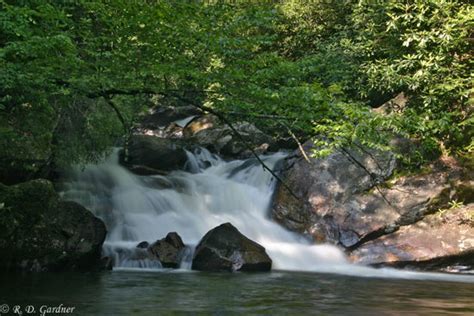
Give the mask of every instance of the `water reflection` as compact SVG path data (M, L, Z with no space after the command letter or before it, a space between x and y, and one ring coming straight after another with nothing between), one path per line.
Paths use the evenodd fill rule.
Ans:
M225 314L229 312L260 314L292 314L299 313L308 314L393 315L406 314L415 315L452 314L462 315L474 312L473 298L474 284L449 282L414 280L386 279L372 279L313 273L283 272L256 274L242 274L179 272L153 272L115 271L110 273L94 274L42 274L6 275L0 276L1 285L0 294L1 301L13 305L57 305L76 306L77 315L151 315L174 312L191 312Z

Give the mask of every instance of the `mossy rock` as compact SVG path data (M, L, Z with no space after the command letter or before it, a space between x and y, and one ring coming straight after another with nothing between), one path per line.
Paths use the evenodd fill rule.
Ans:
M48 271L53 270L95 269L99 267L101 249L106 233L105 224L86 209L77 203L61 201L55 191L51 182L39 179L12 186L0 185L0 252L2 259L0 263L0 270Z

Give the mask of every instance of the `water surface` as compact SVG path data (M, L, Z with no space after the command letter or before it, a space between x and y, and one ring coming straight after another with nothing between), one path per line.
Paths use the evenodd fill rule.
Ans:
M61 304L75 307L74 315L156 315L180 313L215 314L213 315L240 313L249 314L297 314L398 315L440 315L451 314L466 315L474 313L474 283L468 283L378 278L366 278L326 274L298 272L279 272L246 274L242 273L220 273L153 271L117 271L93 274L75 273L53 273L0 276L0 304L18 305L23 306L32 305L38 310L42 305L55 306Z

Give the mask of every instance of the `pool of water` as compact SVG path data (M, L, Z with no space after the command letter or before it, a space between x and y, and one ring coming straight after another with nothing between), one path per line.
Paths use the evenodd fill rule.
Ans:
M25 309L34 310L38 316L49 307L74 307L74 312L70 315L157 315L183 313L220 315L237 313L250 314L297 314L399 315L437 315L454 314L465 315L474 314L474 282L457 282L379 278L367 278L328 274L276 271L269 273L256 273L252 274L238 273L210 273L183 271L167 271L163 272L143 271L115 271L104 273L57 273L0 275L0 311L8 304L11 315L16 304L27 315Z

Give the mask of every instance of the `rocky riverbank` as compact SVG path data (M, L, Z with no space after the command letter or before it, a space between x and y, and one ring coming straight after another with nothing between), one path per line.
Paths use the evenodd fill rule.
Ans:
M309 141L303 145L306 156L299 149L289 154L282 165L277 171L285 184L277 186L269 214L283 226L304 236L316 244L327 243L336 245L345 251L352 262L366 265L403 267L454 272L472 272L474 264L474 195L472 170L464 167L451 158L439 159L422 172L401 176L394 176L400 169L395 153L372 150L361 147L342 149L324 158L311 158L313 143ZM50 271L78 269L87 271L112 267L113 258L100 258L106 231L104 223L79 204L60 200L51 182L39 179L9 186L0 185L0 211L2 215L0 249L3 259L0 270ZM234 127L242 135L238 138L232 130L212 115L199 113L194 108L166 108L146 116L129 141L127 155L122 151L121 164L138 175L164 175L175 170L189 170L187 152L202 146L227 159L245 159L252 156L252 151L261 154L279 150L278 142L248 122L237 122ZM244 236L229 222L208 232L197 246L192 263L192 269L211 271L269 271L273 262L262 246ZM139 243L130 258L156 261L164 268L178 268L184 256L191 256L191 250L176 233L170 233L161 240Z
M398 166L394 154L357 148L338 151L325 158L305 160L300 151L296 151L286 160L282 177L298 200L284 186L280 186L275 193L271 216L287 228L308 236L317 242L332 243L344 248L353 262L378 266L382 265L462 272L472 271L474 264L474 194L472 173L452 159L439 159L423 172L411 175L394 177L393 173ZM306 142L304 148L309 156L312 148L312 142Z

